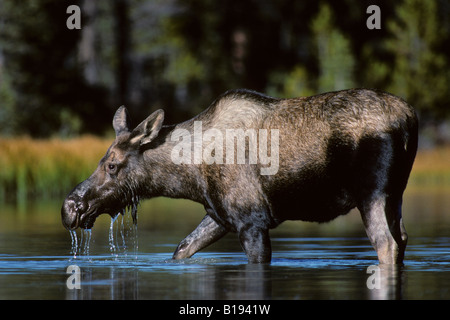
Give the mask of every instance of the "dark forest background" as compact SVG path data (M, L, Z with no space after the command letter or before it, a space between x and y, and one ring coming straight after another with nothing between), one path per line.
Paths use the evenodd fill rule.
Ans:
M424 141L432 145L448 143L450 107L450 2L446 0L365 1L361 0L319 1L269 0L235 0L219 1L197 0L164 0L66 1L58 0L18 1L0 0L0 135L30 135L34 137L69 137L87 133L103 135L111 131L111 118L119 105L127 105L136 124L154 110L164 108L168 123L183 121L203 110L221 93L232 88L248 88L278 97L292 97L354 87L378 88L403 97L419 111ZM81 29L68 29L65 24L70 15L65 11L72 3L81 7ZM381 29L368 29L366 22L371 15L365 11L372 4L379 6L381 13Z

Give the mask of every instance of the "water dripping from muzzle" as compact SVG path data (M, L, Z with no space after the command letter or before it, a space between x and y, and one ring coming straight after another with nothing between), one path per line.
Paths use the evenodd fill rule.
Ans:
M117 256L117 251L118 245L116 245L117 239L117 228L114 228L115 221L117 220L118 214L116 216L112 217L111 216L111 220L109 232L109 244L110 250L112 255Z
M77 234L75 230L70 230L71 242L71 251L70 253L75 259L78 252L78 239Z
M71 238L71 254L75 260L77 257L77 255L81 255L89 257L90 251L91 234L91 229L83 229L80 233L80 237L78 239L78 236L75 230L71 230L70 232Z
M90 251L89 253L90 248L91 236L92 234L91 229L83 229L82 232L82 236L81 249L82 254L88 257L89 257Z
M127 210L123 210L119 213L113 217L111 217L109 232L109 244L111 255L117 257L119 253L123 253L126 257L130 253L134 253L134 257L137 258L138 242L137 226L136 219L137 219L136 214L137 209L133 205L133 207L129 209L130 215L127 214ZM131 214L132 222L128 221ZM134 252L130 252L130 248L132 248ZM121 244L118 243L121 239Z
M137 259L138 243L137 220L137 204L134 204L129 207L119 212L113 217L111 217L108 240L109 240L109 248L112 256L116 258L121 254L128 258L128 254L134 254L134 259ZM71 249L70 253L75 260L81 255L89 257L90 253L90 245L92 233L90 229L81 229L79 236L76 230L71 230L69 231L71 238Z

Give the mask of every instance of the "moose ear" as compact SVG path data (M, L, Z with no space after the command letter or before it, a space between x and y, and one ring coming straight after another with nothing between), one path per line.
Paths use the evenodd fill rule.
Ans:
M130 132L130 118L127 110L124 106L120 106L122 107L119 107L114 116L113 121L113 127L115 131L116 135L116 137L123 133L128 132Z
M143 121L133 130L132 135L131 144L139 142L140 145L148 144L149 143L156 138L162 126L164 118L164 111L160 109L154 112Z

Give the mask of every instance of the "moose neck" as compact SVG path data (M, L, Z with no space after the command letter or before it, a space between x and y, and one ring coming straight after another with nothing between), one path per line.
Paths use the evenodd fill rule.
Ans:
M144 152L144 165L146 169L146 180L145 185L148 191L148 197L152 197L163 196L173 198L180 198L192 200L197 202L204 203L205 183L200 172L200 166L195 164L176 164L171 157L172 151L178 142L171 141L171 135L176 126L164 126L155 142L155 147Z

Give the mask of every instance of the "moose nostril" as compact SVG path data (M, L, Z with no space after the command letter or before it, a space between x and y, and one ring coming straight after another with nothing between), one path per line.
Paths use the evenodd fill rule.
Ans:
M79 202L75 204L75 208L78 213L82 213L86 211L87 205L83 202Z
M61 209L62 220L64 227L70 230L73 230L77 228L79 223L79 219L80 215L84 212L87 206L82 201L78 201L71 199L66 199Z

